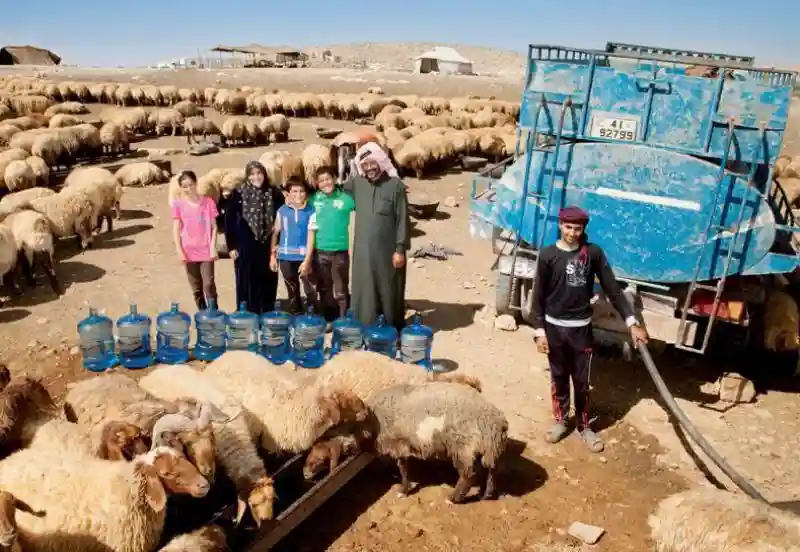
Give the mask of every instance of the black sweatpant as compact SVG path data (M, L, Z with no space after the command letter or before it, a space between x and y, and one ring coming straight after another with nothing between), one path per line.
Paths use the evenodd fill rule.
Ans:
M545 331L550 351L548 355L551 379L551 397L553 414L557 422L564 422L568 419L570 407L570 379L574 390L576 419L577 428L581 430L589 427L589 407L590 379L592 356L592 324L578 327L562 327L545 322Z
M303 291L309 304L313 306L317 311L317 305L316 294L311 277L312 268L309 272L309 276L301 276L300 271L301 261L279 260L279 268L284 280L287 291L289 302L289 307L288 311L292 314L296 314L303 311L303 304L300 289L302 284Z
M345 316L349 307L350 298L349 289L350 256L348 251L319 251L315 251L316 259L316 267L318 271L318 283L321 300L326 319L331 322L336 318Z

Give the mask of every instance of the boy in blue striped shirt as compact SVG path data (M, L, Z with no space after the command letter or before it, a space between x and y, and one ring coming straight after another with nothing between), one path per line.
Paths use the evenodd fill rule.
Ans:
M300 291L301 283L308 304L317 307L316 291L313 284L311 267L314 248L314 233L309 231L309 224L314 214L314 207L308 203L308 190L304 182L293 180L286 183L287 202L278 209L271 240L272 240L270 267L274 272L280 270L288 292L289 304L288 312L295 314L302 311L302 301Z

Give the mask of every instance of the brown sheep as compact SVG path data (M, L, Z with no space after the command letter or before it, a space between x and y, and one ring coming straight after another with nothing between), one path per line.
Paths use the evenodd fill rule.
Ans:
M25 424L44 417L49 418L57 416L58 410L51 396L38 379L27 376L12 378L0 394L0 444L13 444L19 441L21 437L21 430Z
M22 550L18 541L18 528L15 515L17 510L19 510L37 517L43 517L46 512L35 511L27 504L19 500L12 494L4 490L0 489L0 550L12 552L21 552Z
M137 455L146 453L149 449L140 428L130 423L115 421L111 421L104 426L102 430L102 438L96 454L98 458L115 461L130 461Z

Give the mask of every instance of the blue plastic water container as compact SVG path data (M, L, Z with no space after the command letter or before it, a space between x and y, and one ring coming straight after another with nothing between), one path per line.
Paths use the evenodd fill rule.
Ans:
M293 320L292 353L292 359L296 365L305 368L320 368L324 362L324 341L326 326L326 322L324 318L314 313L313 307L309 305L307 313L295 316Z
M227 320L227 350L246 350L258 352L259 344L259 317L254 313L247 311L245 302L241 302L237 311L228 315Z
M117 334L119 363L124 367L130 369L138 369L147 367L153 364L154 358L151 342L151 335L152 321L149 316L139 313L135 303L130 305L130 312L117 320Z
M332 323L332 340L330 354L331 357L344 350L358 350L363 348L364 342L364 326L356 319L352 310L348 310L346 316L339 318Z
M291 338L292 316L280 309L280 303L276 302L274 310L266 313L261 318L261 354L273 363L277 365L283 364L291 358L292 354Z
M432 353L433 331L430 327L422 324L421 316L417 312L412 319L412 323L404 328L400 335L400 354L402 362L409 364L414 364L422 366L428 371L432 371Z
M93 372L102 372L118 364L118 359L115 353L115 347L112 320L106 316L98 314L94 308L90 308L88 317L80 321L77 325L77 330L79 337L79 345L82 355L84 368Z
M197 336L194 351L194 357L199 360L208 361L213 361L224 353L226 349L227 314L217 308L215 299L209 299L207 308L196 313L194 317Z
M172 303L170 310L161 313L156 317L157 337L157 345L156 358L158 362L168 364L176 364L185 363L189 357L189 350L191 319L187 313L180 311L178 303Z
M382 354L394 359L397 357L397 349L398 333L396 329L392 326L387 325L384 315L380 314L374 324L370 325L366 328L364 340L366 349L370 351Z

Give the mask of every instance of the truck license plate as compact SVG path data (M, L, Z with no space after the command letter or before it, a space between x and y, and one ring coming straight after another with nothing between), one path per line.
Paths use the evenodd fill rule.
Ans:
M604 117L593 117L590 132L591 137L624 141L635 141L637 134L637 121L629 119Z

